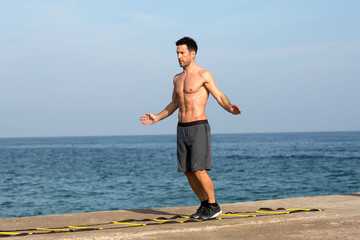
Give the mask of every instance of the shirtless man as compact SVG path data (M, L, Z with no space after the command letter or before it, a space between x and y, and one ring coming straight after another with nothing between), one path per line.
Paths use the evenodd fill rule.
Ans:
M197 45L195 41L188 37L184 37L176 42L177 50L177 55L180 66L183 68L183 72L176 75L173 81L174 87L172 95L172 100L163 111L156 115L149 113L140 117L142 124L146 125L153 124L169 116L179 109L178 115L177 140L178 171L185 173L191 187L201 202L201 204L195 214L191 215L192 218L208 219L216 217L222 213L220 206L216 203L214 191L213 183L207 172L211 167L210 129L205 112L205 107L210 93L225 110L235 115L241 114L241 111L237 105L232 105L227 98L218 88L213 77L210 72L196 65L195 61L195 57L197 53Z

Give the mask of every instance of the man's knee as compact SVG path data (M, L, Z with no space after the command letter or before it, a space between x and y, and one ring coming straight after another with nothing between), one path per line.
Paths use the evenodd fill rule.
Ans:
M201 170L197 171L185 172L185 175L188 177L194 177L192 176L198 177L203 175L207 173L206 170Z

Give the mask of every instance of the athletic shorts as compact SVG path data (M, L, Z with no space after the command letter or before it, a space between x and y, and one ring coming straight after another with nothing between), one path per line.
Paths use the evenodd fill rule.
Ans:
M193 122L185 123L178 123L177 132L177 147L178 169L179 172L187 172L203 170L211 170L211 136L210 132L211 130L207 120L201 120Z

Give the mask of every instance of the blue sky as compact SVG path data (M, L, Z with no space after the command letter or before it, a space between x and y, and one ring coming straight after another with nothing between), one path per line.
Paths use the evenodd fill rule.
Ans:
M115 135L175 134L177 114L152 126L142 126L138 117L146 112L158 113L171 101L173 75L182 71L177 62L175 41L184 36L194 37L199 46L197 64L209 70L213 75L219 88L227 95L232 103L239 105L243 112L242 116L234 116L226 112L211 98L206 109L213 133L293 132L314 131L337 131L360 130L360 93L360 62L359 1L305 0L291 1L245 1L153 1L29 0L0 0L0 137L82 136Z

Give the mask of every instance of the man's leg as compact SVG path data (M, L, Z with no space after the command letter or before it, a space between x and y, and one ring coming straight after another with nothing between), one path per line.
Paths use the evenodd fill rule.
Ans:
M213 183L210 177L207 173L206 170L200 170L202 171L188 172L185 173L188 179L190 185L197 196L200 200L201 201L209 200L208 201L208 203L216 203L215 199Z
M194 192L197 196L201 202L201 204L199 208L197 209L196 213L193 214L189 217L198 219L204 212L208 206L209 205L208 201L208 197L206 193L203 188L203 187L198 178L194 172L185 172L186 177L187 175L188 181L189 183Z
M192 218L208 219L216 217L222 213L220 206L216 203L215 198L214 192L213 183L211 179L205 170L201 170L203 171L189 172L185 173L188 178L189 183L193 190L200 200L202 202L201 205L195 214L191 215Z

